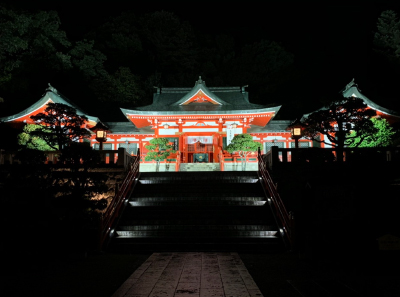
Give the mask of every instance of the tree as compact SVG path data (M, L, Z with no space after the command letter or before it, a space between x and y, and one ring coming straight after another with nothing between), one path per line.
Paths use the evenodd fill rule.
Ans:
M400 57L400 22L395 12L391 10L387 10L382 12L377 22L377 30L374 35L374 43L376 50L391 60L396 59L397 61Z
M354 138L347 142L348 147L384 147L388 146L392 144L392 138L395 133L393 129L385 119L380 117L375 117L370 119L371 120L376 130L376 133L367 135L360 135ZM354 136L356 132L352 131L350 136Z
M304 128L303 132L305 137L311 140L328 144L338 148L343 148L345 144L360 135L371 135L376 132L372 122L369 120L376 115L375 110L368 108L362 99L350 97L351 98L341 98L333 101L324 108L310 114L305 117L301 122ZM320 140L320 136L321 134L325 136L327 140ZM351 134L352 131L356 134Z
M166 138L154 138L150 140L150 144L145 146L146 149L149 150L146 155L145 158L146 161L156 161L156 170L158 173L159 169L159 166L160 162L166 159L171 153L175 153L175 150L173 150L173 145L168 142L170 141Z
M124 105L135 106L143 100L144 94L143 87L139 77L133 74L128 67L119 67L117 71L114 74L101 77L93 81L92 87L99 100L105 102L113 102Z
M31 149L43 151L51 151L55 149L48 145L46 141L38 136L34 135L36 130L41 130L40 133L50 133L50 130L45 127L41 125L30 124L26 124L23 129L23 132L18 135L18 144L27 148L27 149Z
M252 136L249 134L237 134L239 135L235 135L231 142L226 148L226 149L229 153L238 152L241 158L242 170L242 171L246 171L247 157L250 153L257 151L257 149L261 147L261 144L253 140Z
M333 146L338 149L338 157L341 153L346 143L352 142L357 137L362 136L362 140L369 135L373 135L376 131L375 127L370 119L376 115L376 111L369 108L362 99L354 97L350 97L348 98L341 98L334 100L325 107L306 116L301 122L304 128L303 133L305 138L315 141L325 143ZM321 134L325 136L324 140L319 139ZM341 161L342 157L337 159Z
M52 62L53 66L62 64L69 61L67 56L61 52L69 47L70 43L67 38L65 32L58 29L61 23L56 11L40 11L36 13L32 13L18 12L0 7L0 65L4 75L11 73L25 63L30 63L33 56L43 62Z
M90 131L85 128L84 127L85 122L88 121L87 117L76 113L76 109L68 105L60 103L49 103L44 111L31 117L37 125L42 125L46 127L46 129L38 129L30 132L31 137L38 137L44 140L50 148L57 150L62 150L68 144L90 136Z
M95 48L94 41L85 39L71 42L65 31L61 30L61 21L56 11L40 11L30 12L7 9L0 6L0 81L1 95L4 99L11 96L20 100L13 100L20 103L30 97L32 93L39 92L43 81L64 82L80 86L83 92L90 92L93 98L90 82L95 78L107 76L107 72L104 67L106 56ZM15 102L8 102L9 106Z

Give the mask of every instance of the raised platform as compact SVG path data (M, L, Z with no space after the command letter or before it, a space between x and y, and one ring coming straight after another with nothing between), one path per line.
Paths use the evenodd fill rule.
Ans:
M220 171L220 163L181 163L180 166L179 171ZM224 171L242 171L242 166L240 162L234 162L230 163L224 163ZM140 163L140 172L156 172L156 163ZM159 172L175 172L176 164L174 163L168 164L167 167L165 163L161 163L159 168ZM246 171L258 171L258 163L253 162L251 163L247 163L246 167Z
M220 164L218 163L181 163L180 166L179 171L220 171Z

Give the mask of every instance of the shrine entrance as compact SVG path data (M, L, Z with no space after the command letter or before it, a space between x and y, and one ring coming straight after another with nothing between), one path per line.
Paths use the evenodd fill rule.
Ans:
M206 163L213 162L213 136L188 136L186 140L186 157L187 155L186 162L189 163Z

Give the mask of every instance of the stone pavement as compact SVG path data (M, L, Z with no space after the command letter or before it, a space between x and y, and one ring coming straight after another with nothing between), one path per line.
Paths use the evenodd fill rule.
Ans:
M195 297L244 297L263 296L237 253L230 253L176 252L171 253L153 253L121 286L111 297L184 297L188 296Z

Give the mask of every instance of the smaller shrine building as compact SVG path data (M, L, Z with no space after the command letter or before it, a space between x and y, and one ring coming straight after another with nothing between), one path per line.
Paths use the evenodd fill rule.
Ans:
M199 154L205 156L204 161L211 163L219 163L219 153L226 153L225 148L236 134L247 133L253 136L254 140L260 142L264 153L268 152L271 146L277 146L281 148L295 148L295 143L288 128L294 119L282 120L273 120L282 106L276 106L272 107L251 103L245 86L239 87L208 87L200 76L193 88L157 88L153 96L152 104L132 109L120 109L128 121L122 122L103 122L98 118L85 112L74 103L63 96L54 88L49 85L44 96L31 106L17 114L2 118L0 120L15 125L34 124L31 116L43 111L49 102L66 104L76 108L78 114L84 115L89 119L85 126L90 130L100 123L107 128L107 139L103 145L103 150L116 150L123 147L131 154L135 154L140 148L141 156L145 155L147 151L145 147L153 137L167 137L179 153L180 163L192 163L198 161L195 157ZM377 114L387 119L391 124L400 121L400 116L397 112L386 109L376 104L361 93L353 79L342 91L344 97L354 96L363 99L368 106L376 110ZM299 139L299 147L329 147L329 145L304 139ZM95 149L99 149L99 143L96 139L96 135L92 132L89 144Z

